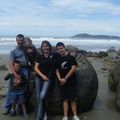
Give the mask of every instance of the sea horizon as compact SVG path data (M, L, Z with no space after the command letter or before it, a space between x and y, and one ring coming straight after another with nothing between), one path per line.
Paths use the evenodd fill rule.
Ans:
M82 39L78 38L64 37L44 37L32 36L34 37L30 37L34 45L38 48L40 47L42 41L45 40L47 40L52 44L50 45L55 46L57 42L62 42L66 45L72 45L76 47L78 47L78 49L83 50L90 51L94 52L105 51L110 48L113 47L117 50L119 50L120 48L120 40L114 39ZM15 36L10 36L12 37L0 37L0 54L9 54L11 50L15 48L16 44L16 40Z

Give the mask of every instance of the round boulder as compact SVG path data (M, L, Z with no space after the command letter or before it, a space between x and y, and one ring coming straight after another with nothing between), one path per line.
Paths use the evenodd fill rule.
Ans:
M118 56L120 56L120 48L117 53Z
M109 74L109 78L108 81L110 90L114 91L116 93L116 97L115 102L117 110L120 111L120 62L119 62L117 63L116 63L112 70L111 70Z
M108 49L107 52L108 53L116 53L118 51L114 48L116 47L112 47Z
M118 111L120 112L120 81L117 86L116 93L115 104Z
M117 55L117 50L113 47L112 47L107 50L108 56L109 58L115 60Z
M77 103L78 113L85 111L91 108L92 107L97 95L98 87L98 80L96 72L88 60L81 54L77 54L77 56L76 58L78 63L78 67L76 71L77 83L77 99L78 97ZM58 81L56 80L53 85L50 89L48 94L46 103L47 105L47 114L50 115L59 115L63 114L63 109L62 102L60 94L60 90L59 88Z
M108 53L103 51L100 51L98 55L99 58L107 57L108 55Z

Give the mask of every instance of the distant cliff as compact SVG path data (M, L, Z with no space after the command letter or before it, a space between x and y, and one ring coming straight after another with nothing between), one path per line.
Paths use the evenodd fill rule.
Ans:
M120 40L120 36L116 36L108 35L94 35L83 33L85 34L78 34L71 37L71 38L75 38L88 39L115 39Z

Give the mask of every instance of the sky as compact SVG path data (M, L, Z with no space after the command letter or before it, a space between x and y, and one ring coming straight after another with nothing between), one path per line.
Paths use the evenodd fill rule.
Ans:
M120 0L0 0L0 35L15 35L19 33L32 36L57 36L61 37L72 36L76 34L85 33L91 34L116 35L120 35Z

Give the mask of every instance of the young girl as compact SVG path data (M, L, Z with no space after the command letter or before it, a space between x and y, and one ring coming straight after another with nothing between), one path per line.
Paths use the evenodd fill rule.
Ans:
M57 61L56 64L56 74L58 79L60 83L61 92L63 100L63 107L64 115L63 120L68 120L68 102L70 101L73 114L73 120L80 120L78 116L77 117L77 112L76 99L77 101L76 94L76 83L75 72L77 65L75 58L68 53L65 48L65 46L62 42L58 42L60 43L57 43L56 47L57 51L58 52L60 56L56 61Z

